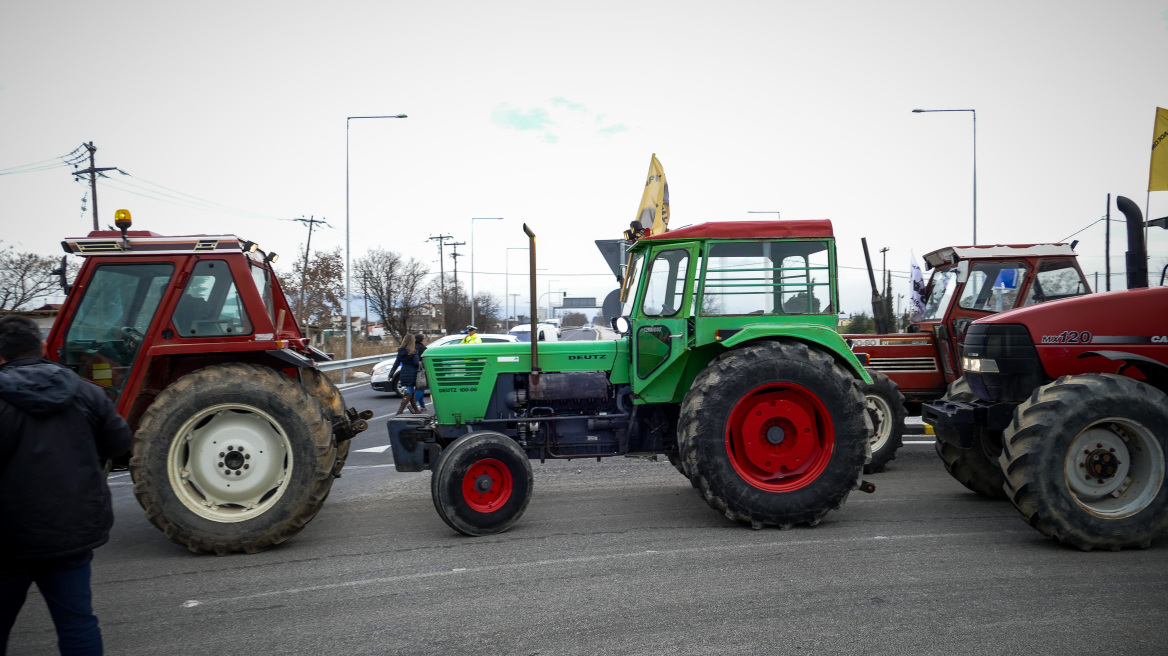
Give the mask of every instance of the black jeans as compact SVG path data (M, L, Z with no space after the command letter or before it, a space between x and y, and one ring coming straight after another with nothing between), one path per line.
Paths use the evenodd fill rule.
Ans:
M15 561L0 565L0 656L6 654L9 635L32 583L36 583L51 613L58 635L58 647L62 655L99 655L103 653L102 642L98 621L92 610L90 585L92 550L81 554L57 559Z

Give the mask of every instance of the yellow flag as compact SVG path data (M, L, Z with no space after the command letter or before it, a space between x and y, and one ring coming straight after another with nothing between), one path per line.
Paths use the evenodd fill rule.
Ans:
M1157 107L1153 139L1148 191L1168 191L1168 109Z
M655 154L653 154L641 202L636 219L646 231L646 236L660 234L668 231L669 211L669 198L668 187L663 169Z

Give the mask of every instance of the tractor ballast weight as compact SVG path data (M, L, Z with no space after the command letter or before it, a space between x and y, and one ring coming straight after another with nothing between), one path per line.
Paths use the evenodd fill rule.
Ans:
M346 407L338 389L313 364L329 358L304 339L272 268L275 254L265 254L256 244L230 235L163 236L147 231L131 231L129 212L118 210L118 231L93 231L86 237L62 241L64 250L85 260L46 341L49 356L104 388L135 433L131 455L121 463L129 467L137 497L151 522L174 541L203 553L257 552L290 538L315 516L344 464L351 437L365 429L368 415Z
M474 536L506 531L524 513L532 488L531 460L665 455L714 510L753 527L816 524L860 485L871 429L860 387L873 381L835 330L837 299L834 239L829 221L711 222L640 239L630 249L618 339L589 342L457 345L428 351L423 358L436 412L433 418L394 418L387 423L398 471L432 471L431 495L442 519L455 530ZM530 244L533 291L536 253L534 231L524 225Z

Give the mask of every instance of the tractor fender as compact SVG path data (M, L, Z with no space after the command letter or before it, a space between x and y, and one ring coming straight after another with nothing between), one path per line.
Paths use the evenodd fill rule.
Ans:
M754 340L780 337L801 341L814 348L821 348L827 351L832 357L850 370L857 379L868 385L872 384L871 378L839 333L823 325L809 323L799 324L749 323L743 325L732 334L717 342L728 349L733 348Z
M1082 352L1077 358L1082 359L1097 356L1106 358L1113 361L1126 363L1118 372L1122 374L1127 367L1134 367L1147 378L1149 383L1162 390L1168 392L1168 365L1152 358L1128 352L1108 350Z

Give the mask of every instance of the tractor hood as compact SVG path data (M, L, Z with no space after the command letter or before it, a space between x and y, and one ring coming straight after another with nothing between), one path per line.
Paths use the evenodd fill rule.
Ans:
M1020 324L1026 326L1035 345L1065 344L1088 345L1096 349L1122 348L1168 344L1168 286L1100 293L1049 302L1003 312L977 321L976 324Z

